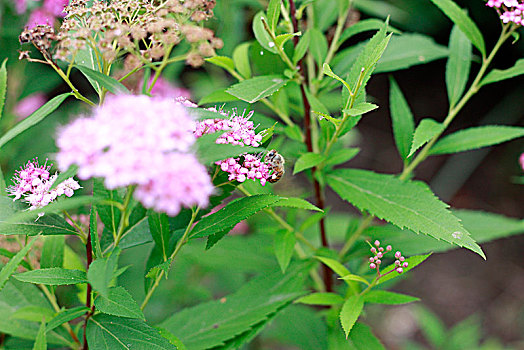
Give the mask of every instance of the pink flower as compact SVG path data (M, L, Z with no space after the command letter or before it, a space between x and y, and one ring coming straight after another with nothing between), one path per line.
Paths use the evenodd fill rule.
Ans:
M55 20L55 16L44 8L37 8L31 12L29 19L25 26L29 28L29 29L39 25L46 25L53 26L53 24Z
M520 0L488 0L485 6L496 8L496 12L497 11L502 22L506 24L511 22L518 25L524 25L523 10L524 12L524 3Z
M63 12L64 8L68 5L69 1L70 0L44 0L43 4L43 8L48 12L57 17L64 17L65 13Z
M30 210L38 209L47 205L53 201L58 197L64 195L71 197L80 186L72 177L60 183L56 188L52 189L51 188L59 174L50 175L49 170L52 167L47 165L47 159L45 164L40 166L36 157L33 161L29 161L26 165L16 172L13 178L14 185L9 187L7 191L10 195L14 195L14 201L23 197L23 201L31 204ZM39 213L39 217L43 215Z
M104 105L95 109L92 116L78 119L61 130L56 141L59 149L57 159L60 169L66 169L73 164L78 164L78 176L82 179L100 177L104 178L106 187L110 189L132 185L136 185L135 196L147 207L173 215L177 214L182 206L189 207L195 205L206 206L213 189L210 178L204 166L200 165L192 154L188 154L195 141L193 132L195 124L183 106L172 99L130 95L119 95L108 98Z
M169 82L161 77L157 79L157 80L152 90L151 91L151 95L157 97L179 98L180 97L187 99L191 98L191 93L186 89L177 87L173 85ZM151 84L153 80L152 76L149 81L149 84Z
M519 162L521 166L521 167L523 170L524 172L524 153L522 153L519 158Z
M18 102L14 109L14 113L19 117L19 120L26 118L43 105L47 100L45 95L41 93L36 93L26 97Z
M27 8L27 5L26 0L15 0L15 7L17 14L21 14L25 12Z

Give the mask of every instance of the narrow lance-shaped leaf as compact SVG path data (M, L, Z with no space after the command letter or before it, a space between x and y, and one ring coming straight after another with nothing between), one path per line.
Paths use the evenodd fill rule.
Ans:
M5 101L7 86L7 74L6 65L7 59L5 59L2 63L1 67L0 68L0 119L2 116L2 114Z
M280 267L284 274L292 258L296 241L295 235L291 231L287 230L280 230L275 234L274 245L274 252Z
M101 295L95 299L94 304L97 310L107 314L129 318L133 318L144 319L144 316L140 308L136 302L125 288L118 286L110 289L107 297L102 295Z
M42 322L36 337L35 342L33 348L33 350L47 350L46 328L45 318Z
M407 159L412 142L415 127L413 115L409 106L406 100L394 78L390 76L390 113L392 121L393 133L398 151L403 160Z
M311 54L318 66L321 66L325 59L328 51L328 45L327 40L323 33L319 30L315 28L309 28L310 36L310 41L309 50Z
M430 150L430 154L444 154L460 152L479 148L494 145L524 136L524 127L519 127L496 125L490 125L492 126L471 127L473 128L464 129L444 137L435 144Z
M274 34L279 19L281 7L281 0L270 0L267 11L268 23L269 27Z
M22 121L17 124L3 135L0 139L0 148L6 143L24 131L35 125L41 121L50 114L58 108L67 97L71 96L71 93L67 93L56 96L45 104L36 111Z
M293 174L294 175L302 171L313 167L317 165L324 160L324 156L320 154L309 152L301 155L297 160L294 167Z
M414 133L411 148L409 152L408 157L412 156L417 150L431 140L431 139L444 130L444 125L433 120L434 119L426 118L421 120Z
M459 7L456 3L451 0L431 0L441 11L457 25L460 29L478 50L479 50L484 57L486 53L484 40L482 35L480 31L476 25L466 13L464 10Z
M307 51L309 47L310 43L310 32L306 31L301 37L295 49L293 56L293 63L296 64L303 58Z
M401 228L407 227L416 233L423 233L459 246L470 249L485 258L483 251L470 236L468 231L461 225L459 220L448 210L448 206L436 197L425 183L417 181L403 181L391 175L379 174L370 171L355 169L338 169L328 176L328 183L341 197L354 205L361 210L365 210L381 219L388 221Z
M276 46L268 32L266 30L263 23L263 19L265 19L265 14L261 11L254 16L252 24L252 28L256 39L261 46L268 51L273 53L277 53Z
M237 46L233 52L232 58L234 63L234 66L243 77L247 79L251 78L251 69L249 59L249 50L251 46L251 42L247 42L241 44Z
M300 298L294 301L294 303L300 303L310 305L333 305L340 304L344 302L344 298L338 294L334 293L327 293L324 292L320 293L313 293Z
M7 188L4 177L1 167L0 165L0 197L5 196L7 196L6 188Z
M431 254L429 254L412 256L404 260L408 263L408 267L403 268L403 274L411 270L426 260ZM380 284L400 276L397 272L393 272L384 276L379 279L378 284ZM380 270L383 274L387 272L397 268L396 264L390 264L390 265Z
M413 296L381 290L374 290L369 292L364 295L364 301L367 303L372 303L392 305L396 305L409 303L421 300L418 298Z
M88 269L87 278L92 287L102 295L107 297L109 292L109 287L110 283L113 278L117 266L119 251L118 249L114 250L110 256L106 258L100 258L92 262Z
M232 85L226 92L246 102L253 103L261 99L271 95L287 84L288 80L282 76L276 75L269 75L265 76L261 76L245 80L239 83Z
M505 70L494 69L487 74L482 80L480 84L482 86L488 84L515 77L524 74L524 59L519 59L514 66Z
M58 268L45 268L43 269L33 270L14 275L15 278L20 281L37 284L52 285L69 285L73 284L86 283L87 281L86 273L83 271L70 269Z
M235 65L232 59L226 56L212 56L214 57L207 58L206 61L223 68L230 72L234 72L235 68Z
M15 271L20 263L24 258L31 248L34 242L39 238L35 237L8 262L0 271L0 291L3 289L9 278Z
M159 248L162 252L164 262L167 258L169 245L170 234L168 216L164 213L151 212L148 217L148 221L151 234L155 243Z
M449 102L450 106L454 106L459 100L464 92L469 75L470 70L472 53L471 48L471 44L463 32L455 25L452 30L450 38L449 47L450 52L446 68L446 84Z
M50 319L46 327L46 333L65 323L73 320L86 314L90 309L84 306L80 306L74 308L62 310L57 314L54 318Z
M91 78L90 82L95 81L99 83L103 87L109 91L115 94L130 93L128 89L124 85L114 78L82 65L74 66L83 73L87 77ZM96 89L98 87L92 86Z
M359 295L353 295L348 298L344 303L341 310L339 315L341 324L347 338L353 326L362 312L364 304L362 297Z
M387 350L384 346L380 341L373 333L370 327L362 323L357 322L353 327L349 335L350 343L358 350Z
M366 31L375 31L380 29L384 27L385 23L381 20L371 18L373 19L365 19L358 22L345 29L340 36L338 43L340 45L353 36ZM399 35L400 31L388 25L388 30Z

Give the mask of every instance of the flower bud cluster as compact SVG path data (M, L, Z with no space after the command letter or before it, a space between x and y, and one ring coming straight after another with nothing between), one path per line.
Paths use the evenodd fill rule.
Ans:
M521 0L488 0L485 6L496 8L500 18L504 23L509 23L511 22L519 26L524 25L524 2Z
M380 241L376 240L373 247L369 250L375 255L369 258L369 267L378 271L382 262L382 258L389 252L392 251L392 246L388 244L385 248L381 246ZM410 265L405 260L400 251L398 251L394 254L396 259L394 263L395 265L395 271L399 273L399 274L403 272L403 268L406 268Z
M49 204L58 197L63 195L70 197L75 193L73 192L81 187L73 178L69 178L62 182L52 190L51 188L59 174L50 175L49 169L51 168L51 165L47 165L47 159L44 165L39 165L37 157L33 161L29 161L25 166L16 171L13 179L14 185L8 188L7 192L14 197L13 201L23 198L23 201L30 204L30 210L39 209ZM39 217L43 215L39 213Z
M230 144L234 145L258 147L262 139L261 135L255 133L255 128L254 124L250 119L254 112L240 115L234 110L232 116L227 119L206 119L196 124L195 133L197 137L207 134L223 131L225 132L217 138L216 144ZM260 157L246 153L241 156L229 158L216 162L224 172L229 173L229 181L234 180L242 183L248 179L258 181L264 186L269 176L270 168ZM226 115L224 112L218 112Z

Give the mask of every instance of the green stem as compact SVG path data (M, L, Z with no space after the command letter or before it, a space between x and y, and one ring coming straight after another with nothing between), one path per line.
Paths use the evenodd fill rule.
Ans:
M158 68L155 69L155 74L151 83L147 91L148 94L151 94L151 92L162 72L164 68L168 65L169 57L170 54L172 49L173 49L174 45L172 45L167 48L161 64Z
M91 106L95 106L96 104L85 97L84 97L72 83L70 80L62 70L61 68L57 66L54 62L51 61L46 58L46 60L66 83L72 90L73 95L78 99L90 105Z
M121 216L118 230L115 239L114 243L114 247L118 246L119 243L121 239L125 229L129 224L129 220L130 212L128 212L128 208L132 197L132 195L135 189L135 186L129 186L126 195L124 199L123 209L121 211Z

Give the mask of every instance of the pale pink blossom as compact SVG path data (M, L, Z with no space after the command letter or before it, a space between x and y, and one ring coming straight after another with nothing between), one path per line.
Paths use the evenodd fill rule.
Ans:
M14 109L14 113L17 115L19 120L26 118L34 112L43 105L47 101L46 96L42 93L34 93L24 98L18 102Z
M181 97L187 100L191 98L191 94L189 90L175 86L165 79L161 77L159 77L156 82L151 91L151 95L158 97L175 98L179 98ZM153 83L153 77L150 77L149 84Z
M519 158L519 162L523 171L524 171L524 153L522 153Z

